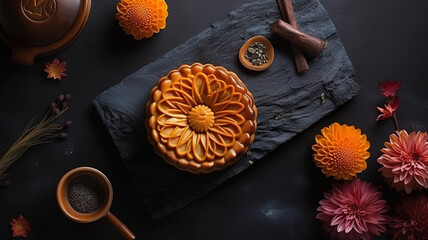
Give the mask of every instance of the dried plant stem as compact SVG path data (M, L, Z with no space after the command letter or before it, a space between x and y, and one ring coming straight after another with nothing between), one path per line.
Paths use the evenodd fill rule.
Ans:
M397 132L398 131L400 131L400 130L397 119L396 114L396 113L395 111L392 115Z
M5 153L0 159L0 180L4 178L6 170L20 157L31 147L37 145L49 142L55 136L54 131L61 130L64 126L60 124L53 123L54 120L58 118L61 114L65 112L68 108L66 107L57 114L51 116L51 111L48 111L43 118L39 123L33 126L34 119L30 121L24 129L20 136Z

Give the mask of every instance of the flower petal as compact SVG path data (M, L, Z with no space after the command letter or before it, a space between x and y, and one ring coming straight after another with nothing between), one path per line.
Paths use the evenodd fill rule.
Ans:
M203 97L204 96L209 92L209 89L208 84L209 86L208 80L205 74L201 73L197 73L195 76L193 83L192 89L193 89L192 93L193 95L192 96L196 103L199 104L204 104Z
M388 80L384 83L379 82L379 87L381 91L381 94L386 97L395 97L397 93L401 86L401 82L395 81L397 82L392 82Z

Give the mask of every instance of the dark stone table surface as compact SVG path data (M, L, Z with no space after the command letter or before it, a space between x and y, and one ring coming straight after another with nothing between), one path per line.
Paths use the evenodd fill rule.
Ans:
M361 88L358 95L269 154L238 175L228 180L189 205L159 219L154 219L142 202L132 179L93 104L94 98L120 81L223 18L231 11L248 1L242 0L199 1L195 0L167 1L170 10L166 28L148 40L137 41L123 33L114 17L116 0L93 0L89 20L83 32L70 46L53 55L37 58L33 66L26 67L9 64L11 50L0 40L0 149L5 149L13 143L29 120L36 115L42 116L47 106L60 93L72 93L71 106L64 117L73 121L66 140L30 148L9 170L10 187L0 189L0 239L12 239L9 221L22 214L29 220L32 228L27 239L121 239L121 235L104 219L88 224L75 223L66 218L58 207L55 194L57 184L62 175L70 169L81 166L92 166L104 172L112 183L115 194L111 210L141 239L329 239L320 229L321 223L315 219L316 209L324 191L330 188L334 180L323 175L313 162L311 146L320 129L334 122L356 126L366 133L371 144L368 168L358 177L384 187L383 179L377 171L379 166L376 160L380 155L380 150L394 128L392 120L376 122L377 109L385 102L378 89L378 82L389 80L403 82L399 93L401 104L398 113L400 127L409 131L417 130L428 131L428 88L426 60L428 53L428 22L425 18L428 2L412 0L406 1L350 1L321 0L336 28L355 70L355 81ZM44 64L54 58L67 61L67 76L60 81L45 78ZM388 239L386 234L379 239Z

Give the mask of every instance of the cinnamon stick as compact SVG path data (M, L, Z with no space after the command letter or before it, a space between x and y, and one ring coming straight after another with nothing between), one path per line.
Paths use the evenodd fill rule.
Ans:
M304 33L298 29L295 28L291 25L280 19L278 19L269 27L273 32L284 38L288 40L293 44L297 46L306 53L307 57L313 58L317 56L321 51L327 47L327 42L320 39L314 36Z
M299 29L291 2L291 0L278 0L279 7L283 18L284 20L289 22L292 26L298 29ZM307 61L302 51L297 47L293 44L292 45L292 49L295 62L298 74L299 73L301 73L305 71L310 68L309 67Z

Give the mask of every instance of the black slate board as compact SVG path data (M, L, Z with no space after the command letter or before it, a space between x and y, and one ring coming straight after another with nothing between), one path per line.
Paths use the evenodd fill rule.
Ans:
M270 32L269 25L281 16L276 0L253 0L231 12L223 19L146 66L124 79L120 83L105 91L94 99L94 105L111 135L123 160L134 180L142 199L154 218L162 217L194 201L228 179L244 170L256 161L317 121L357 94L359 87L354 81L354 70L333 24L325 10L318 0L295 0L293 4L298 23L303 31L328 41L328 47L317 57L309 61L310 69L302 75L297 75L289 43ZM214 65L221 65L240 76L254 96L259 113L256 137L248 153L234 165L223 171L209 174L195 175L178 170L167 164L154 153L152 146L147 140L144 127L145 105L151 89L157 82L159 78L183 64L192 64L193 62L210 63ZM239 48L246 40L255 35L263 35L270 39L275 49L275 59L273 65L265 72L252 72L240 65L237 55ZM321 98L321 94L325 94L325 102Z

